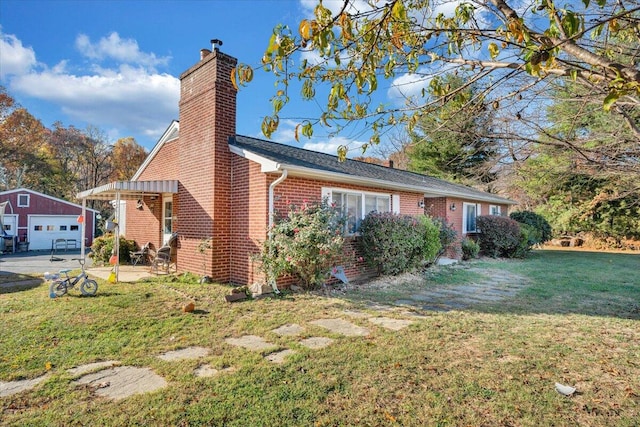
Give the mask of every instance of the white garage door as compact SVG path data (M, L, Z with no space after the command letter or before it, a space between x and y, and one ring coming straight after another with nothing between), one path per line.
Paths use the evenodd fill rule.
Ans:
M77 216L43 216L33 215L29 217L29 250L51 250L52 244L56 239L75 240L76 247L80 248L81 226L77 221Z

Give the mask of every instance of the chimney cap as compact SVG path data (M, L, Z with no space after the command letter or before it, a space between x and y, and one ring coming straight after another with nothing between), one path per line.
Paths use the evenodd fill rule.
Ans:
M214 50L218 50L219 47L223 45L223 44L222 40L218 39L211 39L211 43Z

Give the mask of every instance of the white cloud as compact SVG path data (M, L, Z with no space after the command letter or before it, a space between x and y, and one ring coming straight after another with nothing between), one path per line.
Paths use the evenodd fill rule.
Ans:
M405 74L394 79L387 93L388 98L394 102L400 104L413 99L422 97L422 91L428 87L432 77L431 75L427 75L420 73L413 73L411 74Z
M143 69L123 66L118 70L103 70L102 74L86 75L77 75L58 73L53 69L38 73L32 73L14 78L11 85L12 90L59 105L62 111L70 117L101 127L108 126L153 137L161 135L170 119L176 117L179 94L179 79L167 74L149 74Z
M19 39L13 35L3 34L0 26L0 79L4 79L11 75L19 75L27 72L33 68L36 64L36 56L34 50L30 47L24 47Z
M151 67L159 65L166 65L170 59L169 57L158 57L153 53L149 53L141 52L137 42L132 39L121 39L117 32L113 32L106 37L102 37L97 43L92 43L89 37L85 34L81 34L77 36L75 44L78 51L89 59L100 60L112 59L120 63L134 64Z
M152 141L161 136L170 121L178 117L179 79L169 74L157 72L153 66L168 63L169 57L158 57L153 53L141 52L136 41L129 39L123 40L114 32L94 44L87 36L81 35L76 38L76 46L86 57L92 60L87 69L81 70L82 64L73 63L68 59L64 59L53 65L36 64L34 49L24 48L21 41L14 35L4 35L0 34L0 70L10 92L27 96L35 100L47 102L59 108L60 113L52 112L53 120L63 120L62 114L66 114L73 125L82 126L81 122L107 130L110 137L117 138L128 136L145 137ZM101 60L110 60L109 65L100 65Z

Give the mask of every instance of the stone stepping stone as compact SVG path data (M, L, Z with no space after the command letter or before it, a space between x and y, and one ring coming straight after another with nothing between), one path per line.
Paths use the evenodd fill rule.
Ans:
M370 315L367 313L357 310L344 310L343 312L344 314L354 318L368 318Z
M233 346L242 347L254 351L260 351L270 349L274 349L275 345L266 341L265 339L259 336L251 335L246 335L239 338L228 338L224 341Z
M272 353L266 356L265 355L265 359L269 360L270 362L278 364L282 364L285 360L286 357L290 355L296 353L292 350L290 349L286 349L284 350Z
M10 382L0 382L0 397L4 397L8 396L33 389L37 385L43 381L49 376L46 374L32 379L14 381Z
M216 376L223 373L231 373L235 372L236 368L234 367L228 367L220 370L215 368L208 364L199 366L194 372L194 375L201 378L207 378Z
M271 331L278 335L283 336L297 336L301 334L304 330L304 328L299 325L295 324L287 324L273 330Z
M368 319L371 322L384 328L394 331L398 331L403 329L415 322L411 320L389 318L387 317L373 317Z
M370 331L366 328L358 326L345 320L338 318L332 319L321 319L310 322L311 324L322 327L329 330L329 331L347 336L365 336L369 335Z
M157 356L160 359L166 361L175 361L189 359L197 359L202 357L206 357L211 351L207 348L193 346L195 347L189 347L173 351L169 351Z
M81 375L97 370L101 370L107 368L113 367L114 365L118 365L120 362L112 360L108 361L96 362L78 366L67 370L67 372L73 376L77 376Z
M118 400L134 395L158 390L167 387L167 383L165 379L155 373L149 368L143 368L127 366L122 366L108 369L84 376L74 382L80 384L85 384L96 388L95 393L100 396Z
M311 349L321 349L330 345L334 341L332 338L324 337L311 337L302 340L299 342L301 345Z

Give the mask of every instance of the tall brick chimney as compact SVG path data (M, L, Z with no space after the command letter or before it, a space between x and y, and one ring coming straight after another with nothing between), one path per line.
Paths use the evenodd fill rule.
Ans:
M213 237L213 249L207 254L206 271L215 281L230 282L231 232L231 154L228 148L228 138L236 133L236 91L231 82L230 75L238 60L223 53L218 48L222 43L218 40L212 40L212 52L204 48L200 54L200 60L181 75L181 92L179 106L180 135L179 140L179 198L176 211L176 222L180 240L180 250L184 255L197 253L197 246L204 237ZM202 271L202 259L199 255L181 257L180 262L185 270Z

